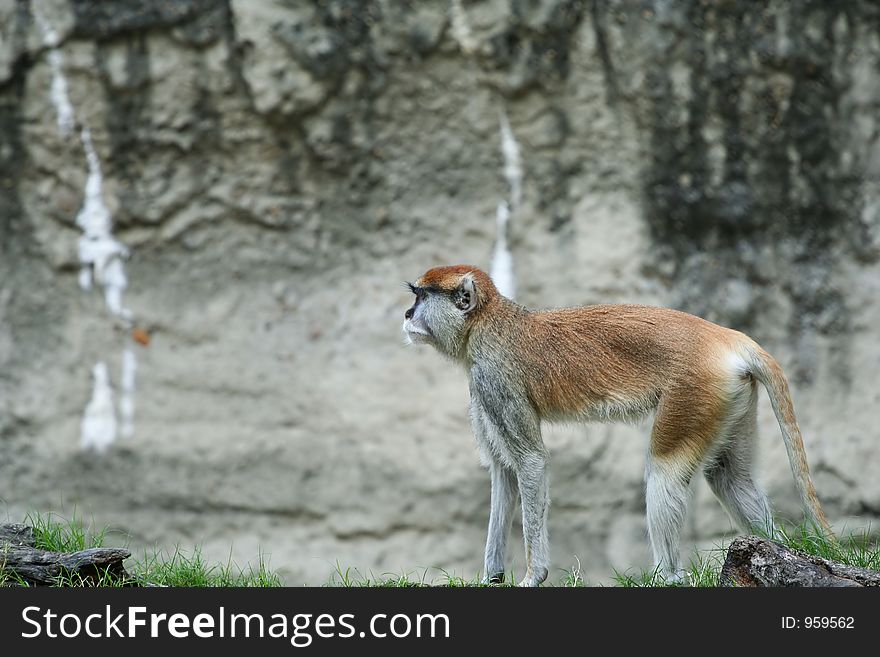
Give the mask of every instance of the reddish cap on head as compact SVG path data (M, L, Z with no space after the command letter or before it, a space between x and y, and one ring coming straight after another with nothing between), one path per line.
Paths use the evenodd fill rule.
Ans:
M468 265L456 265L452 266L436 267L429 270L416 281L416 285L422 287L434 287L442 290L449 291L456 288L465 274L471 274L478 291L487 297L498 293L489 275L476 267Z

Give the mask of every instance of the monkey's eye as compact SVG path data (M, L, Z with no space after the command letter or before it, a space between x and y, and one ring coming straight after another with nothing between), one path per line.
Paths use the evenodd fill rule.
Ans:
M416 286L412 283L408 283L408 287L409 286L413 294L415 294L418 302L423 301L427 295L427 291L423 288Z

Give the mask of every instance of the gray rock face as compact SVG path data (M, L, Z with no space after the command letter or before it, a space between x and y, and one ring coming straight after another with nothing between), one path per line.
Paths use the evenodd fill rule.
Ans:
M103 174L102 199L113 216L115 236L131 249L125 303L149 345L133 343L128 325L107 312L101 293L78 288L77 219L89 171L81 140L58 132L49 56L28 1L0 1L0 497L11 521L34 509L71 509L129 533L134 553L149 543L202 545L206 557L244 561L263 551L291 583L324 583L337 563L377 573L438 567L470 577L480 569L489 489L470 436L465 375L432 352L404 347L398 330L409 296L400 283L434 265L468 262L487 268L495 235L495 207L507 194L499 136L499 113L506 111L523 159L523 202L511 218L510 237L521 303L536 307L627 301L676 306L749 333L779 358L790 375L817 489L835 526L855 530L880 516L876 373L880 364L880 13L874 3L783 3L510 1L405 3L388 0L120 2L44 1L44 14L58 33L68 91L80 127L89 127ZM589 580L649 564L642 487L643 457L649 426L547 427L544 436L553 454L551 536L555 568L580 563ZM80 448L80 419L92 395L91 366L104 360L118 399L124 347L136 349L135 431L100 454ZM801 519L777 426L762 397L762 477L780 516ZM731 525L702 482L696 483L686 549L712 547ZM510 566L522 570L522 552L515 542Z

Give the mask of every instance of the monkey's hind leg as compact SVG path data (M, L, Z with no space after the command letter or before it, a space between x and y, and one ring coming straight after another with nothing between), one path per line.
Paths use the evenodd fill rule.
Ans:
M690 496L690 481L718 436L724 404L722 400L691 387L667 390L661 398L656 414L646 468L646 506L648 531L656 567L662 576L672 583L682 582L685 574L680 565L680 538Z
M646 505L648 532L652 548L655 566L660 575L673 584L684 580L684 572L680 566L680 534L686 515L690 493L689 484L693 473L669 468L667 464L650 457L646 469Z
M757 436L757 390L753 380L741 385L729 405L728 415L724 422L721 450L705 465L704 473L710 487L737 526L745 532L756 532L771 537L777 534L771 510L765 494L755 482L754 467Z

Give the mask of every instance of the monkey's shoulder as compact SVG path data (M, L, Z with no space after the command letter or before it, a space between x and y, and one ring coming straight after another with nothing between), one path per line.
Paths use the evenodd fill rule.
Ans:
M467 372L471 386L479 390L494 391L498 392L519 387L521 376L519 365L516 360L511 358L511 354L504 355L500 351L496 354L485 353L471 362Z

